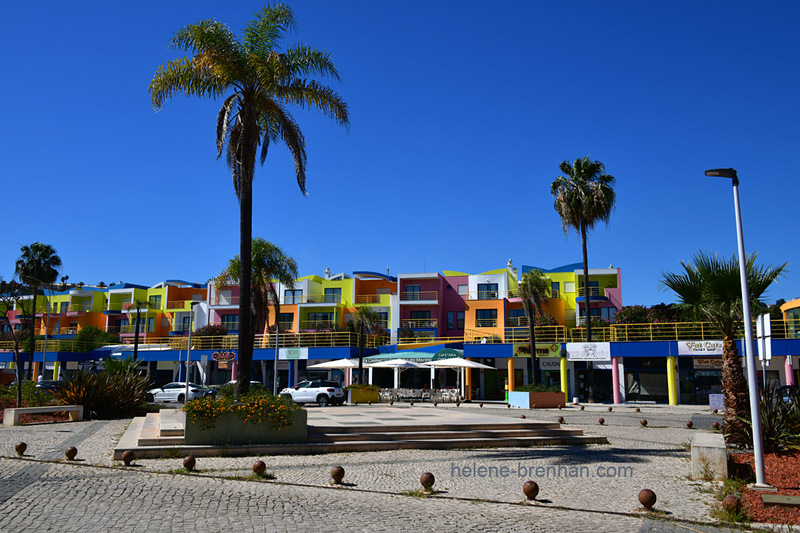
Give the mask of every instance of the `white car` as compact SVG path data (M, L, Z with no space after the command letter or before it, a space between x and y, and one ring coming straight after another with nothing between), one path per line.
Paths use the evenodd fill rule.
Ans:
M345 399L344 392L339 383L333 381L323 380L308 380L300 382L293 387L283 389L280 393L281 396L287 396L291 397L293 401L299 404L308 403L316 403L323 407L327 405L340 405L344 403Z
M155 402L168 402L173 401L180 402L184 402L186 395L186 382L173 382L167 384L160 388L155 388L148 391L147 396L148 401ZM191 400L213 393L211 389L194 383L189 383L189 388L188 399Z

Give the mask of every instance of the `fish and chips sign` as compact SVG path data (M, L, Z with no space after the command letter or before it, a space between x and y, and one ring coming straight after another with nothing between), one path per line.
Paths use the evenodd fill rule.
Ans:
M610 342L585 342L583 343L567 343L567 361L611 361L610 350Z
M560 357L560 344L554 343L536 343L535 347L537 358L549 358ZM526 358L530 358L530 343L515 343L513 346L513 357Z
M678 347L678 355L699 356L719 356L723 355L723 342L720 340L709 340L707 341L677 341Z

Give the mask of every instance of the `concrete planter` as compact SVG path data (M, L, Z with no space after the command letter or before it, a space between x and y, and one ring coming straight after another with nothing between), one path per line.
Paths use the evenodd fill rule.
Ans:
M379 390L363 390L351 389L347 391L348 395L348 403L353 404L354 402L363 403L373 402L377 403L380 401Z
M192 422L187 416L184 441L186 445L241 445L298 443L307 442L307 412L302 409L296 412L294 424L289 427L277 430L267 421L256 424L243 422L239 417L233 414L227 413L217 418L215 427L210 429L204 428L200 422Z
M509 403L512 407L528 409L535 408L552 408L563 407L566 405L565 400L565 394L562 392L523 392L511 391L509 394Z

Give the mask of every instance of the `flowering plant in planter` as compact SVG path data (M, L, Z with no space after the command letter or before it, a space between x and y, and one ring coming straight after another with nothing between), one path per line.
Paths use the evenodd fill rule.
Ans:
M219 417L230 413L241 419L243 423L257 424L263 422L268 421L276 430L292 426L294 422L296 413L301 408L292 401L270 395L259 395L245 396L238 399L228 396L211 397L207 396L195 399L186 403L183 408L187 416L192 422L199 423L206 429L214 428Z

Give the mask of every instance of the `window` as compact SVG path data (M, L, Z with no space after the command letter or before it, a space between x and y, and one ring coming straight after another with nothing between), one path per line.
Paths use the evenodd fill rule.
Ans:
M451 330L455 329L455 312L451 311L448 311L446 315L447 325L447 330Z
M484 283L482 284L478 284L478 300L494 299L498 298L498 283Z
M476 312L476 323L477 327L497 327L497 309L478 309Z
M308 313L308 327L311 329L318 329L329 328L333 327L334 323L334 313L328 312L327 313L321 312Z
M145 330L149 333L153 333L154 331L154 319L155 318L151 317L147 319L147 330Z
M302 297L303 293L302 289L296 290L292 290L286 289L284 292L284 304L297 304L302 302Z
M239 327L239 323L238 314L231 314L227 315L221 315L221 324L229 331L238 331Z
M340 303L341 299L341 288L324 288L324 303Z
M152 295L150 296L149 297L149 307L152 309L160 309L161 307L161 295Z
M465 325L465 312L463 311L458 311L457 313L456 328L458 330L463 330Z
M388 328L389 314L388 312L378 312L377 314L379 318L380 322L380 326L384 328L384 329Z
M554 298L560 298L560 283L558 282L551 282L551 296Z
M279 318L280 325L281 329L292 329L294 325L294 313L280 313Z
M182 323L180 331L189 331L190 327L190 316L185 316L183 317L182 318Z
M461 295L467 295L468 293L468 285L466 284L459 284L458 287L458 294Z
M431 314L430 310L420 310L416 311L410 311L410 326L413 328L434 327L434 324L431 320Z
M61 302L60 307L60 313L65 313L68 311L69 307L69 302Z
M524 309L509 309L508 314L508 326L527 326L527 320Z
M421 285L406 285L406 300L421 300Z

